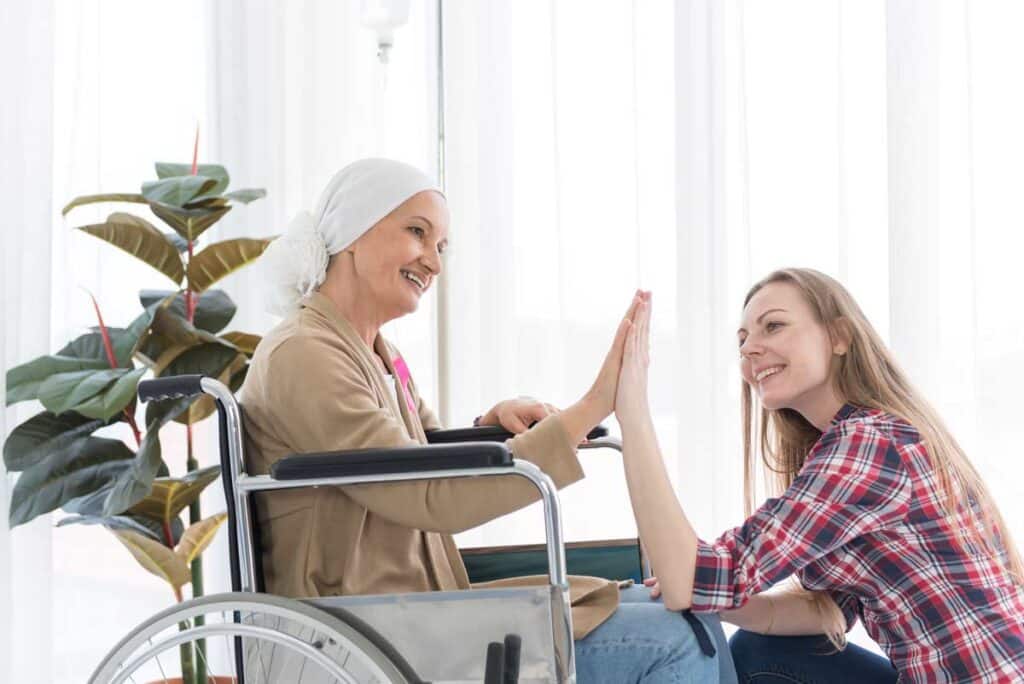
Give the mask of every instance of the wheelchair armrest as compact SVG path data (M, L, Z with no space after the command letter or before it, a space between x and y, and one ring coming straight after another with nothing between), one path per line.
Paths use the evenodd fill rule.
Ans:
M487 425L463 428L436 430L426 432L427 441L431 444L450 444L466 442L503 442L514 437L514 434L499 426ZM608 429L602 425L597 425L587 436L588 441L602 438L608 435Z
M354 450L293 455L275 462L270 469L271 478L275 480L293 480L439 471L444 470L468 470L498 467L511 467L514 463L512 454L503 443L471 443Z

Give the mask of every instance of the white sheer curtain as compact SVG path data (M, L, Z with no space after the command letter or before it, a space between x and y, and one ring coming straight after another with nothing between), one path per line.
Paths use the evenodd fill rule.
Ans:
M737 365L733 338L743 294L751 282L779 265L808 265L834 274L847 284L918 384L940 409L991 486L1018 541L1024 541L1024 470L1017 456L1024 434L1013 400L1024 379L1024 311L1017 305L1022 183L1024 97L1017 88L1024 6L1008 0L778 0L769 4L739 0L536 0L482 3L445 1L448 191L453 217L448 273L450 350L443 379L435 366L433 294L416 316L389 331L430 393L445 381L448 416L461 425L498 399L524 392L566 405L590 385L621 311L635 286L654 289L656 312L652 393L658 431L679 495L702 535L711 536L741 520ZM128 2L55 0L0 8L0 46L5 92L19 94L3 107L1 189L5 211L2 353L6 367L51 350L93 322L81 286L94 291L110 321L134 314L136 289L163 283L129 258L69 228L99 216L84 209L66 225L55 211L75 194L130 189L150 174L153 160L187 160L195 122L202 124L201 159L226 164L239 185L268 188L268 198L231 213L213 237L279 234L295 210L311 206L330 173L357 157L388 154L436 171L435 3L417 0L384 69L377 63L372 36L359 24L359 2L190 2L156 6ZM128 627L169 603L170 594L101 529L60 529L43 520L12 533L0 528L0 611L0 680L77 682ZM615 455L585 452L588 479L564 492L569 538L617 537L635 533ZM262 313L257 272L244 271L224 284L240 306L236 327L261 334L273 322ZM530 510L465 535L462 543L539 541L539 515ZM225 589L223 537L208 554L208 590ZM5 433L31 411L4 412ZM9 480L0 479L0 504L6 509ZM212 488L206 511L224 505Z
M522 391L567 404L589 386L621 309L636 286L653 289L656 314L652 372L652 401L662 446L681 499L702 535L711 536L741 520L738 372L734 335L744 293L754 280L781 266L816 267L844 281L925 394L936 404L992 487L1016 538L1024 539L1024 468L1016 455L1024 434L1013 404L1024 370L1015 360L1024 350L1024 319L1018 301L1022 177L1016 169L1024 152L1024 98L1011 84L1024 51L1015 34L1024 9L1011 2L841 0L584 2L540 0L528 3L446 3L449 192L454 219L450 262L452 358L450 412L459 422L498 398ZM585 455L595 476L565 492L569 537L612 536L622 530L621 473L600 457ZM464 541L536 541L534 521L515 516L465 536Z
M5 102L4 115L15 114L13 132L5 124L3 202L8 218L4 228L4 362L6 368L56 350L96 322L86 290L95 294L109 325L121 325L138 315L138 289L167 287L167 280L115 249L72 228L104 219L111 207L81 208L63 220L59 211L74 195L137 190L142 182L155 177L153 161L189 161L196 123L205 124L205 31L201 1L153 6L119 0L59 1L38 3L4 4L3 61L20 80L4 90L18 95ZM113 535L98 527L82 526L54 529L58 516L45 516L3 538L5 544L13 540L11 559L3 558L15 581L0 584L5 596L2 619L12 635L3 639L4 652L2 681L79 683L130 627L174 602L169 587L143 570ZM164 438L165 456L177 474L184 472L183 435ZM4 433L40 409L37 405L20 405L6 413ZM129 437L112 427L105 436Z
M53 2L45 1L30 3L6 3L0 6L0 87L8 94L0 114L0 202L5 217L2 233L3 295L0 306L0 356L6 369L26 358L48 352L50 341L48 310L51 300L51 236L48 228L51 222L53 103L52 99L54 64ZM51 643L52 567L48 516L11 532L6 517L13 478L0 466L0 643L0 681L44 684L51 681L49 667L53 654ZM0 434L4 435L32 413L21 406L0 411ZM0 378L0 384L6 394L5 379Z

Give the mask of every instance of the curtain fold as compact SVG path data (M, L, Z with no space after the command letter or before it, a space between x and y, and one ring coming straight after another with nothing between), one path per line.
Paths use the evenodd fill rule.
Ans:
M53 3L47 0L30 3L5 3L0 9L0 83L5 93L17 93L16 97L6 98L0 120L0 203L5 213L2 233L3 295L0 306L0 355L6 369L31 356L46 353L50 344L51 262L51 226L54 50ZM11 532L6 521L13 479L0 467L0 578L0 680L42 684L52 682L50 666L54 652L51 645L52 563L49 515ZM10 429L32 414L25 407L17 406L0 411L0 434L6 436Z

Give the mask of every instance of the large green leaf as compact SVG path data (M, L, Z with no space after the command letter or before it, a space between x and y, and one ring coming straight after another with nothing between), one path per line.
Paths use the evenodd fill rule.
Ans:
M60 519L56 526L61 527L78 524L89 525L100 524L112 530L124 529L131 530L157 541L163 541L153 530L146 526L141 524L129 516L91 516L73 515Z
M47 459L27 469L18 477L11 495L10 522L12 526L19 525L63 506L66 502L85 495L108 484L111 479L122 473L131 462L133 454L122 441L89 436L76 441L68 449L55 452Z
M20 472L42 461L54 453L67 448L75 441L90 434L106 424L104 420L92 419L75 413L69 412L59 416L49 412L43 412L22 423L13 430L4 443L3 456L6 469L11 472Z
M224 290L209 290L194 296L198 299L194 313L194 327L212 333L218 333L228 324L237 311L237 307ZM175 295L167 309L185 320L185 294L161 290L142 290L139 295L142 306L147 307L170 296Z
M196 169L197 175L215 179L218 183L203 194L209 195L219 195L229 186L230 178L228 172L222 165L206 164L199 164ZM155 166L158 179L188 176L192 176L192 165L188 163L177 163L157 162Z
M171 364L186 351L201 344L214 344L234 350L234 346L230 342L220 339L214 334L198 328L191 324L182 316L177 314L172 307L162 307L157 309L152 326L152 333L139 350L139 355L150 368L156 376L163 376Z
M151 203L157 203L169 205L173 207L181 207L198 196L207 194L218 184L218 180L202 175L170 177L155 181L149 181L142 184L142 195Z
M126 213L113 213L107 219L105 223L82 226L78 229L101 239L117 247L147 264L163 274L176 284L180 283L184 274L184 264L176 248L162 234L157 228L142 218Z
M261 336L253 334L236 331L221 334L221 339L227 340L236 346L239 350L251 358L257 346L261 340Z
M191 581L191 572L187 563L172 550L162 544L134 531L122 529L113 531L114 535L125 545L139 563L148 571L166 581L176 591Z
M134 398L134 392L140 377L145 372L145 368L133 369L119 368L115 369L76 371L56 374L46 379L39 387L39 399L47 409L56 414L60 414L66 411L75 411L89 417L107 419L121 411Z
M71 355L59 354L55 356L43 356L8 370L6 376L6 405L38 398L40 385L49 378L60 373L95 370L108 368L110 364L103 358L82 358Z
M39 399L47 409L57 414L72 410L81 403L90 399L110 386L127 373L127 369L108 369L102 370L87 370L58 373L47 378L39 387Z
M79 524L90 525L100 524L111 530L127 529L139 533L167 546L163 525L160 521L143 516L128 515L110 516L105 517L101 515L72 515L63 518L57 523L57 527L62 527ZM180 519L171 520L172 546L177 546L184 532L184 526Z
M153 332L161 337L172 345L194 345L202 343L219 343L223 346L233 346L229 343L219 340L215 334L199 328L187 321L184 317L177 314L172 308L162 307L157 310L154 316L152 327Z
M157 520L166 521L176 519L183 510L199 498L202 491L220 476L220 466L209 466L189 473L183 478L158 478L153 481L152 489L146 497L134 505L128 512L135 515L143 515Z
M151 304L123 331L116 333L111 333L112 343L117 361L121 366L130 366L131 359L148 336L151 326L160 307L166 304L166 300L157 300Z
M218 342L199 345L189 349L177 357L165 370L160 377L191 374L203 374L217 379L226 385L233 375L243 368L247 362L245 355ZM206 418L217 409L213 398L207 395L203 395L191 404L186 412L176 417L175 421L186 424L194 424Z
M83 415L94 418L108 419L117 414L134 401L139 381L147 369L139 368L130 371L117 380L111 387L90 399L76 406L74 410Z
M176 550L176 554L186 562L190 564L208 548L220 526L227 520L227 513L221 512L193 524L188 528Z
M194 396L160 400L151 400L146 405L145 423L148 425L157 422L162 425L177 418L203 395L192 395Z
M221 279L257 259L264 251L272 240L264 239L238 238L212 244L197 254L190 260L187 270L189 288L196 292L202 292Z
M168 422L191 404L193 398L186 397L156 402L148 402L146 420L146 433L132 463L131 468L121 474L111 488L103 504L102 515L106 516L122 514L141 501L151 492L154 479L159 475L166 475L166 467L162 459L159 431ZM156 405L160 405L163 410L150 411Z
M208 195L198 197L191 201L182 208L187 209L210 209L224 207L229 205L230 201L222 196Z
M226 193L222 197L235 201L241 202L247 204L266 196L266 189L240 189Z
M61 215L65 215L75 208L79 206L96 203L116 202L147 203L147 199L140 194L113 193L115 194L102 194L83 196L77 197L64 207Z
M116 480L116 474L108 483L88 493L65 502L61 507L64 512L89 516L102 516L103 506ZM123 471L130 470L132 461L128 460L123 463Z
M151 210L186 241L194 241L204 232L212 226L231 210L231 205L214 204L185 208L155 202L150 204Z
M163 422L157 421L147 425L146 433L129 469L120 473L110 490L104 503L102 515L107 516L122 514L147 495L155 478L163 465L161 447L158 434Z
M117 365L122 368L132 368L131 360L138 347L146 338L156 310L155 306L141 313L127 328L107 327ZM65 356L97 360L105 367L110 367L102 337L95 326L92 332L80 336L64 347L58 354Z
M101 334L97 331L81 335L70 342L58 352L58 355L98 361L102 363L104 367L109 367L109 363ZM122 331L118 328L108 328L108 331L113 331L111 337L113 343L113 336Z

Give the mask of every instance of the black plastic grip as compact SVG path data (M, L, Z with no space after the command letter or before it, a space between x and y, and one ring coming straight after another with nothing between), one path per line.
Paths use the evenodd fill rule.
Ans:
M503 442L516 436L502 427L488 425L472 427L430 431L426 433L428 444L446 444L466 442ZM604 425L598 425L586 435L588 440L594 440L607 436L609 431Z
M146 380L139 383L138 388L138 398L143 402L192 396L203 392L200 381L207 376L200 374L182 375Z
M504 653L505 657L504 678L504 684L518 684L519 680L519 675L522 638L515 634L507 634L504 639Z
M488 646L486 654L484 684L504 684L505 674L504 668L505 664L504 651L504 645L499 642L490 642Z
M294 455L279 460L271 466L270 473L273 479L286 480L380 475L402 473L426 472L454 469L458 470L513 466L513 456L504 444L476 443L369 449Z

